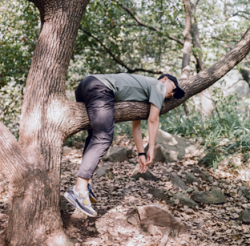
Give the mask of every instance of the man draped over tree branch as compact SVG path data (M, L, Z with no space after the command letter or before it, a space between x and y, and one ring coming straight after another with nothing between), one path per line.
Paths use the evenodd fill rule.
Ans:
M91 203L98 203L90 183L93 173L102 157L111 145L113 138L114 124L115 126L114 118L115 110L114 105L114 101L145 101L151 103L148 121L149 147L147 154L147 159L144 150L140 125L141 120L132 121L132 128L133 136L139 156L139 169L142 173L146 172L147 168L154 160L154 147L159 124L159 114L164 100L172 97L179 99L183 97L185 93L179 86L176 77L166 74L161 75L158 79L137 75L121 73L122 74L95 75L89 76L80 82L75 92L76 101L85 103L90 123L92 129L88 130L88 137L86 138L85 145L83 152L82 160L78 174L76 185L67 191L64 196L69 202L81 211L89 216L93 217L97 216L96 211L92 208Z

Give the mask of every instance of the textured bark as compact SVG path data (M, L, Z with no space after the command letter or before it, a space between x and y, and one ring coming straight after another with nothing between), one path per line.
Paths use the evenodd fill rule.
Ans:
M19 143L16 143L12 137L8 148L3 148L0 152L3 162L0 163L1 167L14 163L11 167L10 172L5 168L4 174L11 180L11 185L15 180L15 184L21 188L12 193L9 211L9 220L6 239L9 245L73 245L68 239L63 230L59 204L60 202L60 167L62 148L65 137L64 133L67 122L67 110L71 110L67 105L68 100L65 94L65 79L68 66L73 50L80 22L88 1L78 0L33 0L40 11L43 24L37 43L27 80L26 85L21 118ZM1 135L0 142L4 141L6 129L0 125ZM17 153L14 157L10 152Z
M188 0L183 0L185 8L185 28L183 32L184 42L183 51L182 68L182 72L180 78L181 79L188 79L190 75L190 65L191 45L191 34L190 36L191 28L191 8L190 1ZM186 102L183 103L185 113L187 117L189 115L189 111L188 106Z

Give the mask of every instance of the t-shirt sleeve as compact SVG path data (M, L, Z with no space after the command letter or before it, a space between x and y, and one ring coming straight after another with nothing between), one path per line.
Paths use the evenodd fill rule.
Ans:
M162 105L165 99L166 93L166 88L162 83L158 83L158 84L151 85L149 88L149 102L154 104L160 111L162 106Z

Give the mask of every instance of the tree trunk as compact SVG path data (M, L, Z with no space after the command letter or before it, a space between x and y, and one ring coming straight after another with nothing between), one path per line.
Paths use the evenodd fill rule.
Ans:
M41 12L42 27L34 54L26 85L20 125L20 133L19 144L4 125L0 122L0 169L10 184L11 197L9 211L9 221L6 240L9 245L71 245L62 228L59 205L60 195L60 166L62 147L65 140L71 135L81 130L90 128L87 112L84 104L72 102L67 99L65 93L65 76L72 53L78 27L83 13L89 0L32 0ZM162 114L178 106L194 95L202 91L214 83L229 71L247 55L250 49L250 30L248 30L240 42L223 58L211 67L196 76L189 79L181 79L182 87L186 92L185 97L180 100L171 100L164 103L160 113ZM148 119L149 111L149 104L141 102L115 102L115 122L144 119Z
M191 31L193 47L197 49L193 52L196 60L196 72L199 73L205 70L205 67L203 59L201 42L200 41L199 31L196 18L196 5L192 4L191 3L192 15L192 22ZM211 95L208 89L206 89L199 94L201 106L201 112L203 120L208 116L212 114L213 110L213 103L211 99Z
M42 26L27 79L21 117L19 144L13 138L11 143L19 152L19 156L15 157L14 161L22 171L22 176L14 175L7 179L11 182L12 189L12 193L9 210L9 220L6 239L9 245L73 245L68 239L63 230L59 204L60 202L60 166L63 141L64 143L68 130L66 124L70 108L67 105L67 99L65 93L65 79L68 66L72 53L82 15L89 0L49 0L33 0L41 14ZM8 163L7 159L12 155L3 149L2 155L4 162ZM4 126L1 127L3 132ZM6 169L5 173L9 173Z

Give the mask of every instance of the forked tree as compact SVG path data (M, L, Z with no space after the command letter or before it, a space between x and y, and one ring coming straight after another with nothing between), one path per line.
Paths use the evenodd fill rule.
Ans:
M61 245L73 245L63 231L59 205L60 201L60 168L62 149L63 144L69 136L90 127L88 118L84 104L70 101L65 95L65 82L67 70L74 46L80 22L89 0L32 0L39 10L41 17L41 30L34 53L26 84L20 124L20 136L18 142L8 129L0 121L0 169L9 184L10 197L9 206L9 219L6 237L7 245ZM163 114L176 107L192 96L209 87L229 71L247 55L250 49L250 28L232 50L212 66L195 76L188 79L181 79L181 85L187 93L182 100L171 100L163 105L161 112ZM115 122L147 119L149 112L149 104L140 102L116 102L115 107Z

